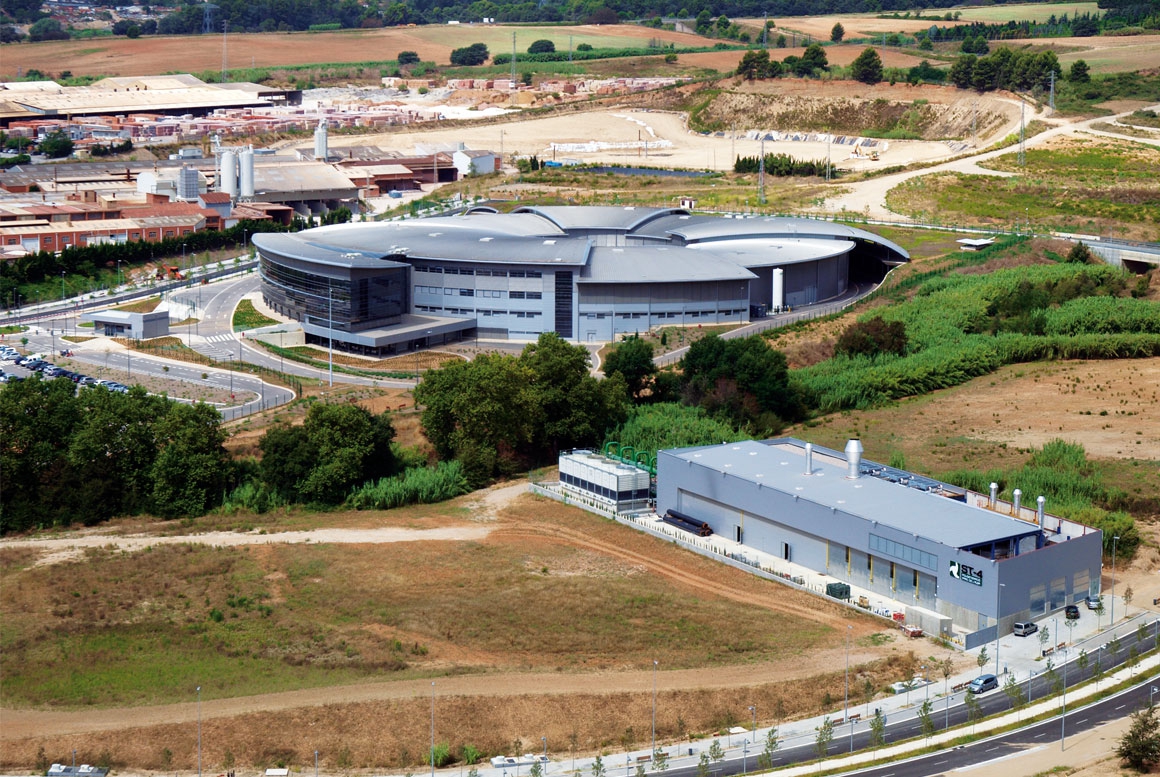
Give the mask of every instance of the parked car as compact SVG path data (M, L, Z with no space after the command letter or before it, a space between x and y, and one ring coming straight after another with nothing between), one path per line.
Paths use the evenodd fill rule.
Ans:
M98 381L90 376L81 376L78 381L78 385L85 386L95 386Z
M1030 622L1016 622L1013 627L1013 635L1022 637L1028 636L1037 632L1038 628L1037 624Z
M984 674L972 680L968 687L969 692L975 694L981 694L999 687L997 677L993 674Z
M1090 610L1098 610L1102 605L1102 596L1090 596L1085 599L1086 608Z
M1065 608L1065 618L1070 620L1080 619L1080 614L1078 606L1074 605L1067 605Z

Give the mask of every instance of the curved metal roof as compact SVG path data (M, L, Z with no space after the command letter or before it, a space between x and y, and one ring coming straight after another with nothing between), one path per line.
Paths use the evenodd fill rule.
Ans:
M658 208L627 206L524 206L512 212L517 214L524 213L537 214L550 221L564 231L601 230L631 232L658 218L678 214L688 214L687 210L676 208Z
M857 240L878 245L905 259L909 255L894 243L864 230L830 222L795 218L728 218L694 215L678 208L528 206L506 215L479 206L459 215L399 221L330 225L292 234L266 233L253 236L256 247L288 257L339 267L381 267L401 256L413 260L582 267L579 283L670 282L703 282L755 278L749 269L827 259L854 250ZM640 241L613 247L595 245L586 232L620 232Z

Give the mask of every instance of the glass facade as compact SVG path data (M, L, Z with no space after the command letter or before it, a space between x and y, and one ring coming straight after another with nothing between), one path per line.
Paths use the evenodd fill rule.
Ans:
M366 277L349 277L352 271L347 268L338 269L348 277L329 277L295 267L288 262L282 262L263 253L260 258L263 294L268 304L281 314L320 326L329 326L335 330L353 332L399 323L409 307L408 267L385 264L381 269L374 269L366 273Z

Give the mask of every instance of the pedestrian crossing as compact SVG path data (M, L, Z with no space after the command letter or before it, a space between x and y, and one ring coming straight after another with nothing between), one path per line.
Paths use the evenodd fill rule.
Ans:
M232 342L237 340L233 334L226 333L226 334L211 335L204 338L207 342L214 343Z

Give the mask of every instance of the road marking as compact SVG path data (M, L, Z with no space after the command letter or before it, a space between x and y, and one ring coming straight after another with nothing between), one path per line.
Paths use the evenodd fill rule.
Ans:
M1086 722L1087 722L1088 719L1086 718L1078 721L1077 720L1077 724L1082 724Z
M994 747L984 750L984 752L990 752L1001 748L1003 746L999 745L994 746Z
M948 760L943 760L941 761L935 762L931 765L937 765L944 764L948 762Z
M988 760L967 765L954 770L956 772L962 772L967 771L1006 760L1034 753L1046 748L1043 746L1039 746L1026 750L1022 750Z
M1034 738L1039 738L1046 735L1046 732L1041 732L1041 733L1034 735L1033 739Z
M1117 711L1126 707L1128 705L1124 704L1114 708L1115 711Z

